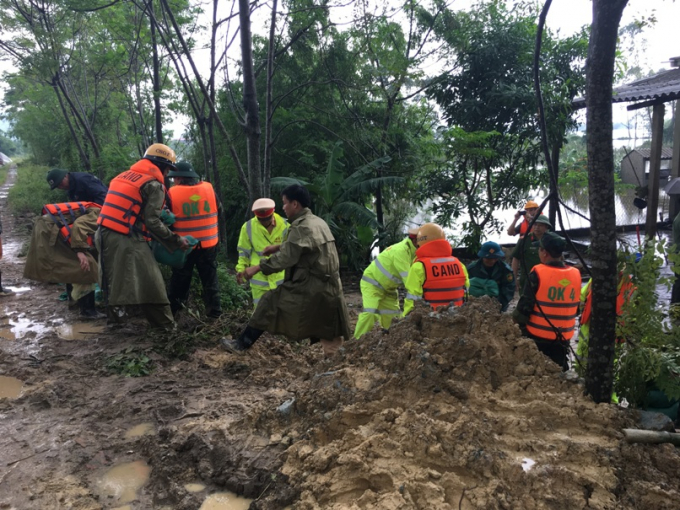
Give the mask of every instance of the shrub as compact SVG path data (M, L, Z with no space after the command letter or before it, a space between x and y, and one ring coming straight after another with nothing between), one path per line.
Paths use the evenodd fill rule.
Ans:
M10 189L8 195L8 202L13 212L17 214L25 214L29 213L40 214L44 204L64 202L67 200L66 192L62 190L56 190L52 191L46 181L46 175L49 169L47 167L27 163L18 165L16 182Z

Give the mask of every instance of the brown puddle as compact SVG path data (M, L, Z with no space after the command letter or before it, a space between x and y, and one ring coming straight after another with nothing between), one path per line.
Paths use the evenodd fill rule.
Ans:
M207 497L204 501L199 510L247 510L252 502L254 500L241 497L231 492L218 492L220 493L215 493Z
M23 387L23 382L20 380L12 377L4 376L0 376L0 398L8 398L12 399L17 398L21 395Z
M204 490L205 490L206 486L204 484L198 483L189 483L184 485L184 488L188 491L186 492L195 493L200 492Z
M142 423L133 427L126 432L124 437L127 439L132 438L138 437L146 435L154 435L155 431L153 423L148 422Z
M98 482L98 485L105 496L112 496L117 499L119 503L128 503L137 499L137 493L142 486L146 483L149 477L151 468L142 460L118 465L107 471Z
M0 321L0 338L8 340L17 340L22 338L33 331L36 335L44 332L48 329L43 324L35 323L30 319L21 317L15 318L5 315Z
M57 327L56 330L58 337L63 340L86 340L91 339L104 331L105 327L104 325L99 325L83 322L75 322L77 323L63 324Z

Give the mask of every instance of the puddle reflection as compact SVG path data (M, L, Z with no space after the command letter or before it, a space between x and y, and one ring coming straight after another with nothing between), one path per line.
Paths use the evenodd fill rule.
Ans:
M206 498L199 510L247 510L252 502L254 500L241 497L231 492L221 492L210 495Z
M138 437L146 435L155 435L155 429L153 423L148 422L146 423L142 423L133 427L126 432L124 438L131 438Z
M151 469L146 462L140 460L115 466L106 472L98 483L103 493L107 496L112 496L117 499L121 503L128 503L137 499L137 493L142 486L148 481Z
M189 483L184 485L185 488L188 492L193 493L201 492L201 491L205 490L206 486L204 484L200 483Z
M105 327L104 325L98 325L90 323L78 322L77 323L63 324L55 328L59 338L63 340L85 340L95 338L95 336L103 332Z
M21 395L23 388L23 382L20 380L13 377L4 376L0 376L0 398L6 398L13 399L17 398Z

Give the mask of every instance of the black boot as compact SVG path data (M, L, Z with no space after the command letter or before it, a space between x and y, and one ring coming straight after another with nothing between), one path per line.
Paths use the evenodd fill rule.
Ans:
M81 317L89 319L98 319L106 317L106 315L101 313L96 310L95 301L95 295L94 291L93 291L78 299L78 304L80 309L80 313Z
M264 332L265 331L247 326L240 336L235 340L228 338L222 338L220 342L223 348L227 351L233 353L245 351L251 347Z
M0 271L0 296L6 296L15 295L14 291L2 286L2 274Z

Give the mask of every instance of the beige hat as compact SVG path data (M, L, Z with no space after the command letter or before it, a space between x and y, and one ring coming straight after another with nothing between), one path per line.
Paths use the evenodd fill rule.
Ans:
M257 210L266 210L275 208L275 203L273 199L267 198L260 198L254 202L251 210L254 212Z

